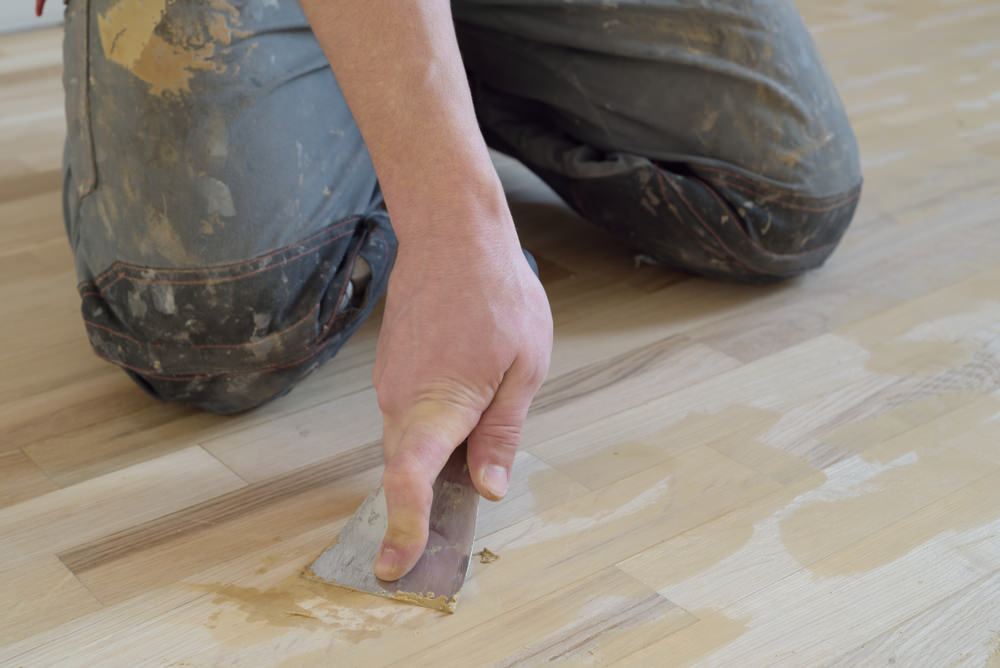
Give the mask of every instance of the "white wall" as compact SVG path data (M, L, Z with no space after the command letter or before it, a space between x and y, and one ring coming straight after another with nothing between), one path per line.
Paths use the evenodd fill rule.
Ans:
M34 14L34 0L0 0L0 33L12 32L27 29L56 25L61 23L64 9L62 0L46 0L43 16L37 19Z

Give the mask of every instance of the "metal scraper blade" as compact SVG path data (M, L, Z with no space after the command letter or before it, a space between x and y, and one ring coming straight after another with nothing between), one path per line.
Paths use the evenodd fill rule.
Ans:
M344 527L333 544L324 551L302 575L308 579L380 596L396 599L447 612L454 612L458 593L468 572L476 526L479 496L470 477L466 457L467 447L464 442L451 456L434 483L427 546L413 569L397 581L384 581L374 575L373 566L387 527L387 515L384 491L381 485L366 499Z

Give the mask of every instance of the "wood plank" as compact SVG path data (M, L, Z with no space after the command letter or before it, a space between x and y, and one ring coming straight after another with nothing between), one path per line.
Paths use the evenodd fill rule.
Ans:
M0 453L0 508L33 498L53 490L57 487L48 479L37 465L20 450L13 450L5 453Z
M618 566L688 608L719 607L726 599L749 594L866 536L875 536L886 526L997 469L996 463L979 455L976 448L967 450L940 437L943 433L959 435L976 430L992 411L973 412L965 404L938 414L925 410L910 417L917 422L900 424L891 413L893 430L884 429L882 418L870 420L867 429L852 429L851 447L857 454L825 468L822 472L805 468L793 459L790 470L798 476L777 476L800 490L792 496L786 489L666 542ZM710 443L713 448L725 443L724 451L763 472L790 465L787 455L780 450L757 444L751 450L749 458L739 456L740 437ZM880 558L891 559L900 546L884 546ZM859 438L867 432L876 439Z
M227 493L214 495L209 499L157 518L131 526L114 534L101 536L87 543L78 543L71 550L60 553L60 559L72 570L79 574L85 571L122 558L132 553L156 547L164 543L182 538L184 533L197 533L205 528L229 522L286 500L295 498L344 479L375 470L379 462L377 449L369 446L356 449L329 459L320 466L311 466L259 483L240 486Z
M68 243L62 236L54 235L51 239L5 255L0 270L0 295L20 313L33 316L40 314L44 323L48 314L48 322L60 325L65 328L79 323L79 297L75 288L76 278ZM11 333L15 336L22 335L34 321L29 321ZM35 329L36 334L43 333L50 337L57 334ZM10 357L10 351L5 351L5 357ZM71 320L72 316L77 316L77 320Z
M473 563L455 616L303 582L298 572L324 548L378 479L380 428L370 377L381 314L377 312L331 361L284 398L243 416L220 418L149 400L118 370L92 357L80 321L75 272L61 221L59 196L64 127L59 29L0 37L0 294L7 313L0 354L0 599L0 662L4 665L354 665L560 662L575 665L850 665L879 663L1000 666L1000 628L994 624L1000 557L1000 224L1000 65L1000 8L985 0L805 1L798 3L836 81L860 143L865 182L858 212L839 249L821 269L779 286L737 286L633 262L635 250L575 214L516 161L494 154L523 244L536 253L557 331L551 374L530 413L507 500L482 504L476 545L501 555L496 563Z
M519 665L564 664L603 665L628 655L654 641L696 621L695 617L616 569L603 570L568 587L500 615L485 624L464 631L443 642L392 665L447 665L460 656L466 665L515 666ZM518 640L516 645L496 641L497 627ZM335 651L324 656L312 655L310 659L336 661Z
M829 666L850 666L885 664L908 665L977 665L989 667L1000 653L1000 634L996 621L996 606L1000 596L1000 573L994 573L968 586L902 623L843 655ZM942 644L941 637L948 637L950 642Z
M320 527L328 527L328 543L378 481L377 468L358 466L358 462L334 461L330 467L312 466L295 476L279 477L270 484L251 485L149 522L139 523L124 530L79 546L59 555L76 576L105 604L119 603L252 552L279 547L282 541ZM166 562L171 563L168 572L157 566Z
M761 512L766 509L746 508L670 541L620 566L653 585L661 585L663 593L690 609L700 606L717 607L737 596L749 595L768 582L774 582L798 568L794 561L784 568L777 567L789 548L779 540L762 541L762 535L778 536L778 532L761 523ZM855 422L835 431L834 441L855 451L867 451L867 457L884 460L910 452L924 460L926 479L913 482L913 501L934 497L934 485L947 479L949 467L969 455L968 476L993 469L978 453L989 446L962 447L966 442L983 443L975 437L998 411L993 398L968 392L944 396L948 401L911 401L867 421ZM885 336L906 336L915 332L924 337L962 334L976 338L984 323L992 323L988 310L984 316L980 301L955 300L960 288L927 299L923 313L942 313L937 304L948 304L947 317L921 323L919 317L901 318L901 313L890 313L864 326ZM846 523L830 518L800 523L819 528L820 532L797 543L817 550L832 537L841 538L844 527L852 531L873 519L889 511L896 502L878 492L872 496L874 513L857 509ZM888 559L904 546L883 547L873 553ZM900 478L891 482L903 495L910 482ZM740 440L736 437L732 447L723 450L737 457ZM671 563L679 555L691 555L691 562ZM903 502L896 512L906 512L913 502ZM842 530L835 533L823 531L822 527L837 526ZM884 329L885 323L894 324L890 335ZM809 564L809 559L799 550L799 559ZM963 454L949 452L952 446L962 449ZM782 501L780 492L769 502ZM656 581L657 565L660 571L662 580ZM687 568L704 575L696 578ZM782 539L789 540L782 526ZM930 451L938 449L936 458Z
M1000 232L992 215L982 209L977 198L974 204L961 202L961 195L955 193L948 209L949 227L914 229L911 222L904 219L893 225L882 225L866 234L864 246L847 246L823 269L799 279L793 284L757 294L753 301L730 310L725 317L695 326L688 336L743 361L752 361L818 335L873 315L947 284L969 279L990 266L1000 249ZM915 260L936 252L955 259L945 268ZM894 248L894 256L887 258L883 250L887 244ZM899 228L907 229L907 234L901 242ZM1000 193L995 201L1000 204Z
M92 374L75 382L52 388L42 393L22 397L0 404L0 421L8 426L3 447L17 448L48 440L56 443L59 437L75 432L94 428L107 421L158 405L157 401L143 392L136 392L136 385L116 368L110 365L96 366Z
M275 642L284 634L296 638L295 644L304 650L307 639L327 645L332 642L348 650L356 643L379 637L370 628L399 627L414 620L432 624L440 619L440 613L373 597L368 597L300 579L303 554L317 555L336 531L336 525L323 527L256 551L247 553L200 572L196 576L81 617L27 639L0 647L0 662L24 665L47 665L84 659L98 665L156 662L177 663L182 655L195 665L212 665L222 661L258 664L265 660L259 650L262 642ZM288 613L292 611L315 615L316 619ZM196 657L207 652L210 658Z
M0 557L6 565L16 565L45 554L51 554L113 533L129 526L159 517L242 486L244 482L199 447L195 446L160 458L156 461L137 465L26 501L0 510L0 533L5 539L0 545Z
M84 372L62 379L62 386L41 395L31 395L0 405L0 416L7 416L12 426L9 447L25 447L54 480L65 486L185 447L190 443L189 434L196 432L203 441L249 429L338 399L370 386L370 354L360 338L345 346L343 357L339 356L323 369L308 378L290 394L249 413L223 417L206 414L182 406L161 404L139 391L120 370L89 355L86 341L77 341L74 354L59 358L62 364L79 366ZM42 423L38 415L51 410L49 403L58 396L64 409ZM361 333L374 331L367 322Z
M102 606L92 594L53 556L46 555L29 562L0 571L0 583L8 609L0 619L0 645L6 645L58 626L75 618L99 610Z
M245 480L254 482L319 461L337 453L381 442L382 424L374 389L369 389L319 405L276 418L262 424L255 425L252 434L238 431L203 442L205 448ZM380 446L374 449L380 456Z
M965 557L957 548L968 543L989 542L1000 529L1000 473L990 474L844 549L776 580L771 586L727 605L717 612L728 619L744 620L744 630L729 642L707 648L699 641L706 661L728 665L767 662L799 665L816 663L840 654L844 645L860 646L961 590L996 572L997 562ZM696 623L624 659L631 664L668 656L679 646L692 642L686 637L697 632ZM788 619L796 619L795 633L789 633ZM660 593L670 596L670 587Z
M491 620L499 610L510 610L560 590L600 570L610 560L657 541L666 532L678 531L723 512L739 499L769 492L775 485L708 450L697 450L598 492L592 492L554 508L537 513L476 542L477 551L485 544L502 556L493 564L475 564L462 595L461 613L443 619L436 612L321 586L319 590L296 577L302 566L327 544L334 531L327 526L252 553L245 553L224 565L209 569L188 579L202 596L190 598L153 619L139 610L140 625L127 624L123 619L145 595L109 607L109 615L70 624L38 646L27 642L11 649L20 660L49 661L98 632L103 642L88 646L88 658L114 657L123 662L135 657L186 656L211 665L225 654L231 661L277 663L296 654L327 648L350 665L376 665L400 660L443 639L439 634L456 635ZM545 579L512 580L508 574L526 569L550 574ZM182 600L184 587L171 584L155 600ZM261 557L275 551L277 560L260 569ZM609 541L601 527L615 526L617 538ZM288 610L314 615L315 619L287 615Z
M31 258L34 262L32 267L21 267L16 277L16 284L10 281L12 271L6 268L2 276L4 292L9 292L12 288L23 294L25 290L24 280L38 275L45 266L56 264L64 272L72 272L73 266L65 231L62 227L53 224L61 215L61 196L58 189L17 199L0 206L0 214L5 237L10 242L0 252L5 264L18 261L12 256L36 249L53 256L49 262L35 260L37 255ZM71 278L68 288L73 289L77 281Z
M419 618L424 628L431 629L439 622L438 613L309 583L297 577L306 556L311 560L326 546L342 524L342 519L301 534L302 521L289 516L290 524L283 524L271 511L265 521L257 520L239 529L265 525L291 537L272 542L270 533L265 547L247 550L248 540L226 561L192 574L188 581L197 585L170 586L146 592L134 590L129 598L110 606L108 615L82 617L49 633L39 632L37 644L27 641L0 649L0 662L16 657L27 665L50 662L67 650L75 656L84 645L88 656L126 660L117 654L124 644L144 661L157 652L143 633L136 633L136 624L147 624L154 637L173 628L184 629L180 643L194 653L205 646L195 642L222 638L239 639L249 632L255 643L263 638L275 640L274 628L294 633L299 625L315 641L314 627L309 618L286 615L287 610L304 606L303 612L314 613L322 620L326 635L341 646L349 647L360 639L379 637L370 627L396 627L397 622ZM544 509L565 500L567 488L538 464L519 461L518 466L534 472L532 485L513 483L510 494L513 500L531 496L536 509ZM314 513L334 512L338 499L358 494L358 484L366 491L373 481L367 472L355 480L343 479L309 499ZM167 549L172 556L171 576L180 577L186 572L183 553L208 557L216 554L205 541L185 544L181 550ZM222 648L231 657L242 650L229 643ZM200 532L215 531L220 524L208 521ZM94 643L96 623L105 642ZM500 525L488 515L484 519L487 527ZM145 555L153 560L158 560L154 547ZM234 613L228 608L233 601L240 603ZM115 577L127 576L127 571L117 571ZM352 510L361 497L352 500ZM253 652L246 659L255 661ZM142 564L148 574L149 564Z
M532 453L560 469L575 472L575 477L588 486L601 486L611 479L637 471L678 449L683 450L695 444L713 440L770 418L757 411L772 411L784 416L801 404L817 398L826 398L846 384L856 381L867 355L863 349L841 338L827 335L809 341L786 351L783 355L765 358L608 417L588 429L570 432L529 448ZM573 463L579 456L590 457L596 451L604 454L599 464L578 468ZM629 443L634 454L629 458L618 458L609 444ZM826 408L828 413L842 411L842 405ZM638 454L644 448L646 456Z
M477 535L488 536L522 521L526 517L556 507L582 496L591 491L563 472L524 451L519 451L515 458L514 471L506 497L501 501L496 503L481 498L477 523Z
M325 525L341 522L353 513L378 482L381 471L380 448L376 445L361 447L262 482L254 483L164 516L76 546L59 554L63 562L105 603L117 603L206 568ZM521 475L513 484L503 505L484 502L478 526L484 534L518 523L525 515L558 505L588 490L523 452L516 463ZM168 572L155 567L165 558L172 563Z
M703 618L733 602L754 594L801 568L800 564L789 559L785 548L773 527L773 517L797 498L821 486L826 477L819 480L810 479L786 486L717 518L681 533L618 563L617 567L654 589L679 605Z
M38 195L47 195L44 199L34 202L35 206L42 206L46 216L50 220L54 217L49 207L59 199L53 196L61 192L62 178L61 169L50 169L37 172L23 172L0 179L0 202L6 203L0 207L0 214L6 222L11 222L7 217L8 210L13 208L7 203L32 198ZM0 78L0 89L3 85L2 78ZM4 251L9 250L9 245Z
M54 482L63 487L73 485L145 462L154 462L163 457L190 448L199 431L227 421L225 417L203 413L189 407L154 403L145 398L131 398L122 405L126 409L134 401L140 408L94 424L89 429L49 436L23 448ZM87 373L81 369L79 376L74 375L73 380L79 384ZM106 364L93 357L92 362L102 369Z
M62 70L62 65L60 61L41 64L26 68L23 63L18 63L17 69L8 69L4 71L10 65L0 58L0 90L5 92L12 89L21 88L26 84L42 81L47 86L51 85L51 80L61 78ZM45 60L48 61L52 58L51 54L45 54Z
M63 32L62 28L48 28L5 35L0 42L0 61L12 69L19 69L32 66L35 59L46 59L50 62L61 62L61 54L60 47L62 42Z
M652 398L676 391L738 366L737 361L708 347L688 341L685 337L672 336L557 375L551 375L539 391L530 409L524 433L524 443L545 441L565 432L583 427L630 408L643 404Z
M719 375L636 408L608 417L593 434L599 439L625 435L637 440L672 441L681 447L693 437L682 425L674 434L668 428L694 411L710 416L722 409L730 411L701 421L710 438L724 437L726 425L739 423L738 408L733 408L728 397L749 395L755 398L749 407L777 412L782 418L766 435L766 442L804 457L814 465L826 465L849 452L823 440L840 425L866 419L916 400L953 396L956 401L968 401L976 393L1000 386L998 359L990 350L998 341L988 328L982 331L965 315L966 334L982 353L980 357L954 369L938 369L925 379L913 374L913 361L895 370L881 366L873 371L871 347L908 334L901 311L894 310L841 331L855 340L866 327L873 332L862 343L868 347L851 348L854 344L838 337L819 337L782 353ZM978 309L986 302L983 298L997 283L998 273L993 271L912 303L906 307L917 311L948 303L952 313ZM576 450L586 451L590 442L571 432L531 448L532 452L560 468L568 466ZM608 460L609 468L594 468L595 474L613 477L624 469ZM957 346L964 356L967 351L963 344L943 341L938 345L947 351ZM760 379L781 377L783 384L761 386ZM958 299L963 290L979 296L974 299ZM647 463L639 459L633 463L633 471ZM974 322L987 323L991 320L981 315ZM654 457L663 450L652 449L649 454ZM722 426L713 434L713 422ZM888 329L882 323L896 323ZM914 319L909 328L919 325Z

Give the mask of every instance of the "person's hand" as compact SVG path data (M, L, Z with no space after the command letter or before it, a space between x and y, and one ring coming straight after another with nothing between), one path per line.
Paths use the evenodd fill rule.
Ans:
M451 453L468 435L468 466L477 490L487 499L498 500L505 495L522 428L530 402L547 374L552 344L552 318L544 291L522 253L505 204L484 212L482 207L463 207L460 214L439 215L433 225L425 225L419 238L402 240L389 284L384 318L378 342L373 379L383 417L383 447L386 465L383 482L388 509L388 528L375 568L377 577L395 581L413 567L426 545L433 482Z
M468 463L478 491L491 500L504 496L528 404L546 375L551 351L552 323L546 297L521 251L506 202L479 126L456 38L450 0L401 3L390 0L301 0L302 8L328 58L368 149L400 248L389 284L385 314L378 344L373 379L382 413L386 467L383 479L389 516L388 531L374 571L383 579L396 580L412 568L426 545L433 482L454 449L469 436Z

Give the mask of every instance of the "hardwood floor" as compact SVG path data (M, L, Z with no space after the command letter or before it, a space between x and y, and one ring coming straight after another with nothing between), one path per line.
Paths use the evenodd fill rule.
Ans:
M245 416L224 418L150 400L116 369L93 357L80 320L59 195L63 127L59 29L0 37L0 300L7 313L0 334L0 665L296 666L613 664L644 666L875 665L1000 667L1000 4L988 0L808 0L800 3L847 106L862 147L866 181L858 218L827 266L787 285L764 287L729 285L635 264L627 249L574 217L546 188L509 160L498 158L525 245L537 255L554 311L556 340L550 377L532 408L508 499L482 507L476 545L501 555L492 564L474 561L455 616L302 581L297 575L332 539L380 477L380 419L369 379L379 318L367 323L336 358L288 396Z

